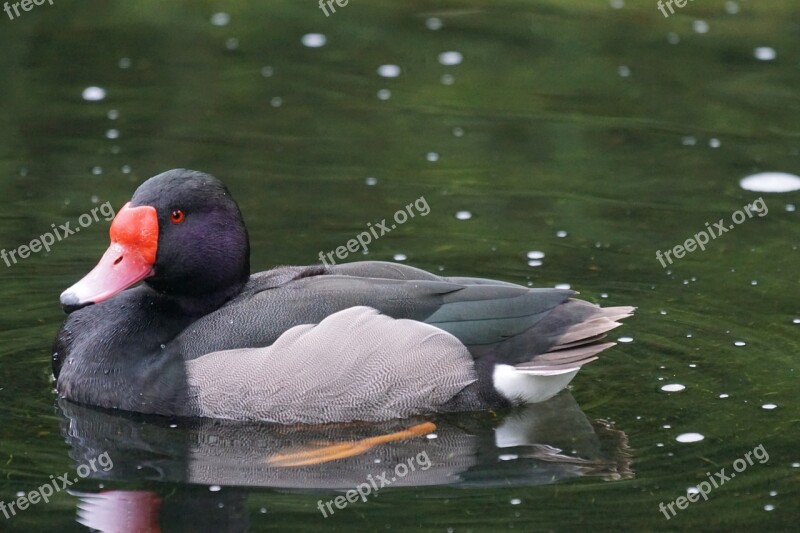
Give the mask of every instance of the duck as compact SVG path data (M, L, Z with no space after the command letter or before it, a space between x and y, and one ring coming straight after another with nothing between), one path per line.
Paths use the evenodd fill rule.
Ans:
M52 367L58 397L78 404L155 415L297 424L318 424L359 421L375 422L441 413L499 409L545 401L566 388L581 368L615 344L602 339L636 308L628 306L602 307L575 297L572 289L534 288L484 278L439 276L408 265L379 261L278 267L251 275L249 237L240 209L224 183L207 173L175 168L145 180L113 218L109 229L110 245L94 268L59 296L67 316L53 344Z

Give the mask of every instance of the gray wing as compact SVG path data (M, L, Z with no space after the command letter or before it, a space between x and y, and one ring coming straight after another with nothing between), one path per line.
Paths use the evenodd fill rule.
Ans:
M430 325L411 320L390 318L368 307L353 307L330 315L318 324L297 326L285 332L271 346L215 352L185 362L188 382L188 394L182 415L292 423L313 423L358 420L383 420L436 411L477 378L472 358L466 347L455 337Z

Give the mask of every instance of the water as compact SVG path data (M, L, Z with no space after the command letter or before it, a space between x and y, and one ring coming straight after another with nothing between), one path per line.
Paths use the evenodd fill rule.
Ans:
M130 511L141 523L198 530L316 529L457 531L598 528L722 530L755 526L783 530L797 524L797 362L800 307L797 302L798 192L744 191L740 180L764 172L797 175L800 168L795 90L800 81L793 2L696 2L665 19L650 1L540 4L504 0L446 11L437 4L349 4L326 17L314 3L143 4L62 0L1 21L0 177L4 205L0 222L0 247L14 249L68 221L81 231L0 271L0 400L0 500L7 502L50 481L108 452L115 467L88 473L86 479L1 523L0 529L82 531ZM106 246L108 223L102 216L83 227L78 218L108 201L117 210L145 178L178 165L203 170L223 178L241 205L251 235L254 270L281 264L306 264L424 195L430 215L411 219L350 259L396 260L445 275L485 276L538 287L567 286L601 305L636 305L638 314L612 335L619 345L579 373L568 393L532 410L437 417L394 424L308 430L126 416L56 403L50 379L50 345L62 319L57 295L91 268ZM370 449L361 455L313 467L270 467L267 458L312 440L353 441L431 421L436 433ZM325 518L317 506L425 452L432 464ZM660 510L725 467L726 472L761 445L770 459L754 463L668 520ZM690 252L686 243L721 220L729 229ZM762 197L769 211L733 224L731 216ZM672 261L662 266L655 253L669 251ZM672 394L661 389L672 383L686 388Z

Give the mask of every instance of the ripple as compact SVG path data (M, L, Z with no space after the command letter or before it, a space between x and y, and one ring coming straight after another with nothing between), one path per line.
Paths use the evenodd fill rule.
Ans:
M701 441L705 438L702 434L698 433L691 432L689 433L684 433L677 436L675 440L682 443L692 443Z
M106 89L96 86L91 86L84 89L82 93L82 98L86 101L100 101L106 98Z
M301 40L302 44L307 47L314 48L322 47L326 44L327 40L326 35L319 33L311 33L303 35Z
M781 172L762 172L745 177L740 182L740 186L746 190L758 192L787 192L800 190L800 177L793 174Z
M401 69L398 65L392 64L385 64L379 66L377 70L378 75L385 78L395 78L401 75Z
M661 387L661 390L665 392L680 392L684 390L685 390L685 386L681 384L668 384Z

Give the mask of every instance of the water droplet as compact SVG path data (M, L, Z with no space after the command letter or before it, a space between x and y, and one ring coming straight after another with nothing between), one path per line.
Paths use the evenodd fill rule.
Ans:
M559 283L561 284L556 284L555 287L556 289L560 289L567 290L571 289L571 288L570 284L564 283Z
M771 61L775 59L777 55L775 50L770 47L757 47L754 51L754 55L756 59L763 61Z
M381 100L385 101L391 98L391 91L388 89L381 89L377 92L377 96L379 100Z
M448 66L452 66L457 65L461 63L463 59L462 53L455 51L447 51L439 54L438 57L438 61L441 65Z
M239 45L239 41L237 38L231 37L226 40L225 46L227 50L232 51L238 49Z
M128 165L123 165L121 168L121 172L124 174L129 174L131 171L131 167Z
M623 337L618 338L618 342L625 343L629 343L633 342L634 339L631 337L627 336L623 336Z
M425 24L428 29L435 31L441 29L443 24L440 18L434 17L430 17L426 19Z
M430 440L433 440L438 438L438 435L435 433L430 433L426 435L426 438Z
M265 514L267 513L267 509L263 507L259 509L261 514Z
M624 7L624 0L609 0L609 4L612 9L620 9Z
M212 492L217 492L221 491L221 486L217 485L213 485L209 486L209 491Z
M530 259L542 259L545 257L545 253L540 251L529 251L526 256Z
M542 265L544 263L540 260L529 260L527 264L532 267L537 267Z
M610 296L606 293L601 293L600 296L602 298L607 298Z
M365 180L366 185L371 186L373 186L377 184L378 182L377 178L373 177L369 176L371 177L367 177Z
M461 137L464 135L464 131L462 128L458 127L454 127L452 131L452 132L455 137Z
M110 109L107 114L107 118L111 120L116 120L119 116L119 112L114 109Z
M678 34L674 32L669 32L667 35L667 39L668 43L675 45L679 43L680 42L680 38Z
M659 314L663 315L667 315L668 314L666 310L661 310L660 309Z
M518 498L514 498L510 500L511 505L518 505L522 503L522 500Z
M426 157L427 161L431 162L435 162L439 160L439 154L436 152L427 152Z
M502 454L497 457L501 461L505 461L514 460L518 459L518 455L516 454Z
M797 175L781 172L762 172L745 177L740 182L740 187L746 190L758 192L788 192L800 190L800 179Z
M106 96L106 90L100 87L95 86L91 86L84 89L82 93L82 98L87 101L99 101L103 100Z
M695 20L693 23L693 29L696 33L700 34L704 34L709 31L709 27L708 23L702 20Z
M729 14L734 15L738 13L739 11L739 6L736 2L732 0L728 0L725 4L725 11Z
M770 403L766 403L768 404L763 404L761 407L766 410L772 410L777 408L778 407L776 404Z
M108 131L107 129L105 136L109 139L117 139L119 136L119 131L116 129L109 129Z
M568 231L560 230L556 232L556 236L559 238L563 238L567 237L568 233L566 232Z
M682 443L692 443L701 441L705 438L702 434L698 433L684 433L677 436L675 440Z
M118 67L121 69L126 69L130 68L132 63L130 58L124 57L118 61Z
M628 77L631 75L631 71L629 67L624 65L620 65L617 70L618 75L621 77Z
M754 286L758 285L758 281L756 280L752 280L751 283L752 286Z
M277 96L272 98L271 97L270 104L271 106L276 108L281 106L283 102L283 98Z
M729 397L729 394L723 393L718 396L721 399L725 399Z
M450 74L443 74L440 79L440 82L444 85L453 85L455 77Z
M395 255L394 253L393 259L396 261L405 261L407 258L408 257L404 254L400 253L396 253Z
M385 64L378 67L377 72L379 76L386 78L395 78L401 75L401 69L398 65L390 64Z
M178 425L173 423L174 424L170 424L169 427L174 429L178 427Z
M740 347L744 346L747 344L743 341L735 341L734 344L735 346Z
M274 68L270 66L265 66L261 68L260 72L263 77L272 77L274 73Z
M768 511L773 511L775 508L776 507L772 504L767 504L764 506L764 510L770 512Z
M230 21L230 15L224 12L217 12L212 15L211 20L211 24L215 26L224 26L228 25Z
M796 324L800 324L800 318L795 318L794 320L793 318L793 323Z
M455 213L455 218L459 220L468 220L472 218L472 213L469 211L463 210Z
M91 173L94 175L100 175L104 172L103 171L102 167L98 166L96 166L91 169Z
M662 385L661 390L665 392L679 392L684 391L686 387L684 385L680 384L668 384L663 386Z
M774 497L778 495L778 491L772 490L769 492L769 496Z
M301 40L302 44L307 47L314 48L323 47L326 43L327 39L325 35L320 33L311 33L303 35Z

